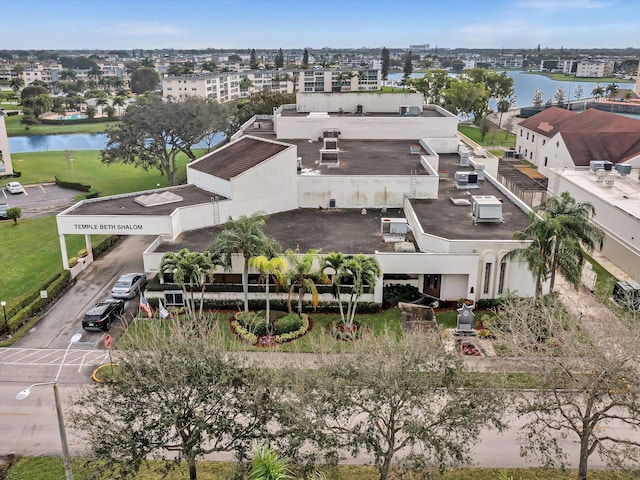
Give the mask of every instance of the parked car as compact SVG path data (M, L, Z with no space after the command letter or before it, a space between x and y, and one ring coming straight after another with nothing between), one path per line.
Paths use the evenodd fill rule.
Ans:
M82 328L85 330L96 329L105 331L109 331L113 323L117 320L118 316L124 314L124 301L119 299L107 298L93 306L90 310L85 313L82 322Z
M10 207L8 204L4 203L0 203L0 218L4 218L4 219L8 218L6 213L7 211Z
M134 297L144 289L147 283L147 279L144 273L129 273L121 276L115 283L111 291L111 296L115 298L122 298L129 299Z
M22 185L18 182L8 182L5 187L6 191L12 194L15 194L24 193L24 189Z

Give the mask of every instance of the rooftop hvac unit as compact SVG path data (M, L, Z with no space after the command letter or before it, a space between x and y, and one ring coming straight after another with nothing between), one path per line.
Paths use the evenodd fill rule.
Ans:
M598 169L603 169L607 171L611 171L613 166L612 162L601 160L598 160L594 161L590 161L590 171L594 174L596 173Z
M322 138L338 138L341 132L337 129L324 129L323 132Z
M476 163L475 170L475 172L477 175L478 180L484 180L484 173L486 166L484 163Z
M607 173L604 180L604 184L606 187L610 187L614 186L615 180L615 175L612 173Z
M477 173L467 172L456 172L454 177L457 189L464 189L479 188L478 183L478 177Z
M630 174L631 172L632 166L629 164L616 164L615 166L615 170L618 171L619 175L621 176L625 176Z
M297 170L299 173L302 169L302 157L297 157Z
M420 108L417 106L410 106L404 105L406 106L400 106L399 108L399 112L400 116L412 116L412 117L421 115L420 114Z
M604 168L598 168L595 172L596 176L596 180L599 182L603 182L607 174Z
M337 150L338 148L338 139L336 138L324 138L323 147L324 149L331 150Z
M412 253L416 252L415 246L412 242L408 242L404 241L406 242L398 242L394 243L394 251L397 253Z
M472 216L474 224L481 223L500 223L503 221L502 210L502 203L499 199L492 195L478 195L474 196L471 196L471 200Z

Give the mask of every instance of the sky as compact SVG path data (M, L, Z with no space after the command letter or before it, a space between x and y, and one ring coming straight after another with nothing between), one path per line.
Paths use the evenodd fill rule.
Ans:
M612 48L640 47L640 1L634 0L299 0L0 0L0 14L3 20L0 32L0 49L156 49L165 48L188 49L215 48L269 49L276 48L406 48L412 44L427 44L441 48L537 48Z

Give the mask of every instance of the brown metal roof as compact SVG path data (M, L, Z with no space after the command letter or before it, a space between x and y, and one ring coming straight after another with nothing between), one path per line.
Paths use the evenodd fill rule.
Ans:
M574 117L578 115L576 112L570 111L556 107L552 107L543 110L539 113L528 118L519 123L519 125L529 130L531 130L550 138L557 133L557 126L564 120Z
M252 137L242 137L237 141L230 144L224 148L214 151L195 162L189 167L194 169L225 180L229 180L265 161L275 155L290 147L290 146L270 141Z
M623 162L629 158L640 154L640 131L636 133L626 132L572 132L560 133L571 155L573 161L576 166L589 166L591 160L604 160L616 163Z

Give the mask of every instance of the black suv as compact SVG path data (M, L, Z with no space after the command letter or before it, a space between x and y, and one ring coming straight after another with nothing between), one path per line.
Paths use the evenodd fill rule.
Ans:
M93 306L90 310L86 312L82 321L82 326L83 330L96 329L108 331L118 316L123 314L124 310L124 301L119 299L108 298Z

